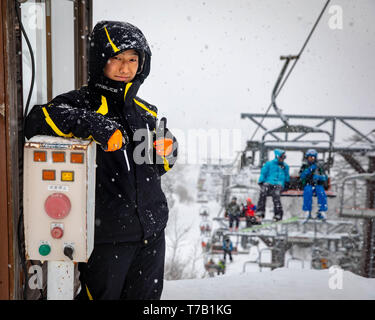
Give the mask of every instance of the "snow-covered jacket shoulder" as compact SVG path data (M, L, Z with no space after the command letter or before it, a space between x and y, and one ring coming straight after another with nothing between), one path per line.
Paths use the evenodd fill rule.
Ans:
M78 90L73 90L57 96L46 104L39 105L35 105L27 116L26 121L25 134L27 138L31 137L38 134L65 137L67 138L74 137L85 139L93 138L96 142L104 147L111 136L118 128L126 136L122 126L117 122L105 116L105 113L99 112L103 103L98 95L90 95L86 86Z
M138 96L136 96L133 100L137 107L138 107L142 117L147 121L151 119L155 121L158 117L158 111L157 107L144 100Z

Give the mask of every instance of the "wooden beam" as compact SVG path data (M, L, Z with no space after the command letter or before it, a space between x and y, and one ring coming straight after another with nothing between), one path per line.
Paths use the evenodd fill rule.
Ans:
M8 198L7 153L7 110L5 93L6 75L6 13L7 5L6 1L2 1L0 7L1 22L0 25L0 191L1 189L0 196L0 300L9 300L9 289L10 285L9 281L8 264L8 213Z
M46 58L47 90L47 101L51 101L53 97L52 96L53 83L52 56L52 29L51 22L52 24L51 17L51 2L50 0L46 0L45 3L45 10L46 28L45 32L46 38Z
M22 102L22 57L19 53L21 49L21 38L16 17L15 4L14 0L3 0L0 6L2 20L0 24L0 102L1 109L0 114L0 218L0 299L19 299L21 296L20 261L17 248L17 225L22 199L22 156L23 140L22 115L23 111Z
M87 83L88 75L88 62L89 42L88 37L91 32L92 28L92 0L78 0L74 2L74 33L75 39L74 38L75 53L75 84L76 90Z

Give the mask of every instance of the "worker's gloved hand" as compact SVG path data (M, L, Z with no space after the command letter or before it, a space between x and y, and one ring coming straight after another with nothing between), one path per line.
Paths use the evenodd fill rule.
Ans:
M168 138L163 138L155 141L154 142L154 147L156 151L156 153L160 156L168 156L172 153L173 147L173 140Z
M129 140L128 136L120 124L114 120L106 117L101 114L91 111L71 108L73 109L69 109L69 114L61 124L62 131L67 132L71 131L74 135L76 137L85 139L90 138L94 139L101 147L105 151L112 152L120 149L124 149Z
M117 150L121 149L124 144L126 143L125 139L123 135L119 129L117 129L113 134L108 141L106 146L104 149L104 151L109 152L117 151Z
M258 182L258 184L261 188L262 187L264 183L262 182Z
M177 140L172 134L166 127L167 120L164 116L160 121L159 124L156 129L154 136L153 146L155 151L157 155L164 157L167 157L171 155L177 148Z

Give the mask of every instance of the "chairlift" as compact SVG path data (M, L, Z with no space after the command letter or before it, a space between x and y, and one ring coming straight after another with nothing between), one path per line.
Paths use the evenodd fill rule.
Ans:
M210 235L212 229L211 227L211 223L208 221L202 221L200 225L200 230L202 235Z
M368 218L372 219L375 218L375 208L368 208L356 206L348 207L344 207L345 199L345 188L348 181L353 180L358 180L375 181L375 173L363 173L359 174L351 175L346 177L341 181L340 194L340 200L339 215L340 217L351 218L361 219Z
M210 277L214 277L215 274L219 275L225 273L226 265L225 267L225 262L220 265L220 261L219 259L219 263L216 263L213 258L210 258L204 265L205 270L207 271Z
M222 243L215 242L217 243L212 244L211 249L211 254L224 254L224 251L222 247ZM238 254L238 247L233 245L233 249L231 253L236 255L237 254Z
M208 203L208 198L206 194L204 193L198 193L197 200L198 203Z
M268 151L272 148L269 143L278 144L278 148L288 151L302 151L303 153L310 148L318 149L318 152L323 153L323 166L328 173L334 162L333 153L333 147L334 137L332 133L319 127L308 126L301 124L290 124L288 117L284 115L276 103L276 99L280 84L291 60L297 59L300 57L288 55L290 56L281 56L280 59L285 61L272 92L272 105L276 113L284 124L271 130L267 130L263 135L260 144L260 168L268 159ZM302 185L300 185L298 176L291 176L290 189L281 193L282 196L295 197L299 197L303 195ZM315 134L313 133L324 134L328 138L324 140L302 141L298 138L300 138L308 134ZM336 197L336 193L331 190L330 179L326 188L327 197ZM290 140L288 135L297 133L301 134L296 138ZM286 136L283 141L277 133L282 133ZM267 140L268 136L272 136L275 140ZM326 157L326 153L328 153L328 157Z
M203 217L208 217L209 215L210 210L209 209L207 206L202 205L199 210L199 215Z
M299 197L303 196L303 190L302 185L301 185L299 176L290 176L290 185L288 190L284 191L281 192L281 196L288 197ZM325 192L328 198L335 198L337 195L337 193L333 191L332 190L331 182L331 178L328 178L327 184L325 187ZM316 194L315 193L312 195L316 197Z

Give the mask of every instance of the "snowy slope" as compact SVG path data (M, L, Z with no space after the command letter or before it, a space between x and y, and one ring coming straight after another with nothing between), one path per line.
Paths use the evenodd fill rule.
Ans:
M336 276L328 270L312 270L310 266L310 255L300 256L305 262L304 267L297 261L291 261L288 268L283 268L272 271L266 267L260 272L258 265L254 263L248 264L244 273L244 262L257 259L258 253L255 247L247 254L234 255L232 263L227 262L227 269L225 275L216 276L213 278L209 278L203 267L203 257L200 245L201 238L199 227L202 220L198 213L202 204L194 202L188 203L176 202L167 231L167 243L170 243L170 234L174 226L173 220L177 218L176 228L180 229L190 227L182 242L178 254L180 258L186 265L185 274L189 279L164 281L163 300L176 300L183 299L192 300L227 299L231 300L256 299L375 299L375 279L364 278L347 271L342 271L342 289L331 289ZM199 167L190 166L183 171L186 179L186 186L194 196L199 171ZM220 209L219 203L212 201L204 204L210 211L210 220L217 215ZM167 259L170 254L170 249L167 249ZM213 223L213 229L219 227ZM235 236L231 241L236 242ZM308 250L300 254L309 253ZM287 255L286 261L291 256ZM219 259L221 255L214 258Z
M178 300L182 299L191 300L231 300L268 299L272 300L287 299L296 299L300 300L309 299L358 299L362 300L375 299L375 279L369 279L358 276L346 271L343 272L342 285L342 289L330 289L330 283L334 283L334 274L330 274L328 270L299 270L282 268L269 272L250 273L244 274L219 276L214 278L169 281L165 281L162 300Z

